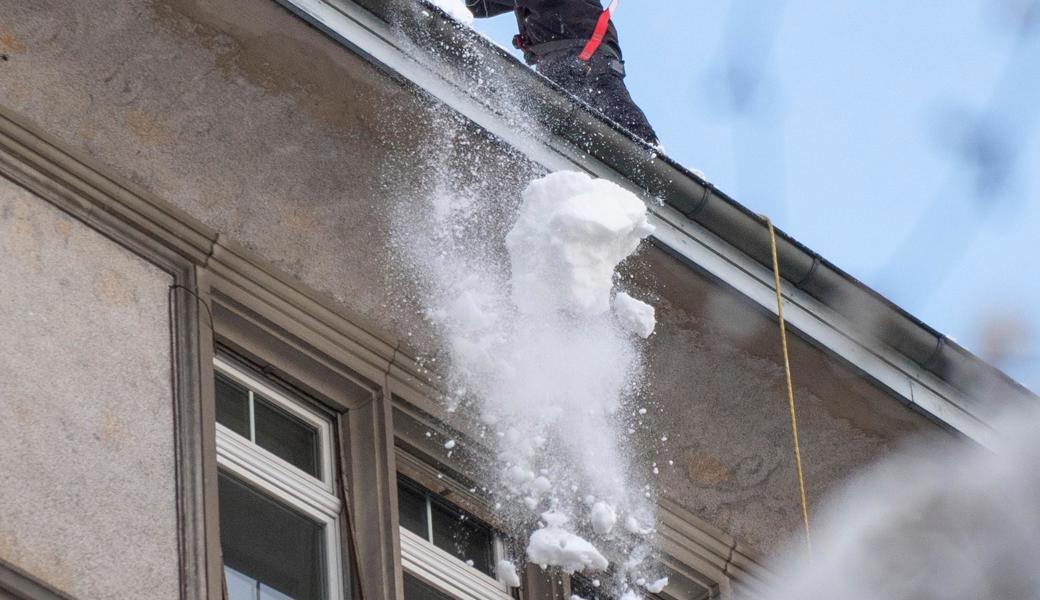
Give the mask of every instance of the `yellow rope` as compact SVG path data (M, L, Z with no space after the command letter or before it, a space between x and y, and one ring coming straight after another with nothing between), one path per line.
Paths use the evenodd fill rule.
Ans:
M781 283L775 231L772 223L768 218L763 216L769 229L778 317L784 362L786 381L794 450L799 484L801 505L807 551L810 561L812 557L812 549L805 482L800 449L797 421L785 323L782 306Z

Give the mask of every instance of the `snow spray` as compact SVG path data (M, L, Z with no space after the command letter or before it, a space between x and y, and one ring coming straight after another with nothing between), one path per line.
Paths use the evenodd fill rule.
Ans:
M892 456L863 472L829 500L815 521L812 562L807 564L804 549L792 544L787 558L773 569L784 576L771 600L789 600L811 598L839 598L843 600L972 600L983 599L1020 600L1040 598L1040 412L1035 409L998 421L991 448L984 448L966 440L918 447Z
M639 393L644 368L639 343L654 332L654 308L615 287L615 270L652 231L643 201L615 184L577 172L557 172L530 182L507 234L480 240L466 235L467 225L484 209L479 200L443 187L430 198L431 225L405 228L404 257L422 283L424 315L439 333L447 354L448 411L466 411L482 423L484 441L496 454L494 472L486 474L486 483L504 520L517 525L513 533L523 542L524 554L513 558L569 573L582 571L622 597L635 598L640 591L660 591L668 581L659 577L652 559L655 519L652 489L635 482L626 455L618 412ZM498 565L502 581L516 580L514 563Z

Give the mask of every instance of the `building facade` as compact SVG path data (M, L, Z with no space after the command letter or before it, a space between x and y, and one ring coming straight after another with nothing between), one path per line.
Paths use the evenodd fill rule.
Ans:
M511 542L474 475L485 454L468 421L444 413L436 371L417 359L439 340L416 314L413 290L389 272L394 212L445 174L509 211L532 176L567 167L610 179L647 197L658 231L628 269L658 308L658 331L648 342L650 430L672 441L660 454L675 463L660 473L658 540L671 579L661 598L755 598L777 577L763 566L801 525L764 224L725 195L585 109L500 51L426 6L373 0L125 0L0 0L0 457L0 598L348 598L560 598L589 593L589 581L525 567L519 588L506 585L493 567ZM985 445L993 402L1033 402L1027 392L784 235L780 246L809 499L815 504L850 474L912 438L970 439ZM442 448L445 439L469 440L449 457Z

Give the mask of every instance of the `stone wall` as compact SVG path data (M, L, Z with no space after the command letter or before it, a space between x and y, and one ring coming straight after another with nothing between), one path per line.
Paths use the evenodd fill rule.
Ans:
M643 295L658 305L658 326L647 347L650 375L643 463L658 462L662 492L761 554L771 554L788 539L800 540L801 514L779 330L775 317L723 285L694 272L658 249L646 250L632 267ZM844 363L789 331L789 346L809 504L818 504L832 488L865 465L872 463L910 440L935 437L948 438L935 424L882 390Z
M0 180L0 369L0 559L77 598L121 600L127 598L178 599L179 583L168 289L172 277L6 179Z

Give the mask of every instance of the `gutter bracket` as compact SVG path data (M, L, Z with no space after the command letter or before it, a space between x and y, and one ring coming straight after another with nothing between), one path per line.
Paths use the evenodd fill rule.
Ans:
M703 191L701 196L697 202L691 210L682 213L686 218L693 220L695 216L699 214L706 206L715 187L712 183L705 181L703 184Z
M804 276L797 281L793 282L796 287L801 288L813 279L818 268L822 263L820 255L814 253L812 256L812 263L810 268Z
M934 372L933 368L936 364L943 348L947 345L947 337L944 335L939 335L937 338L936 346L927 359L920 364L926 371Z

